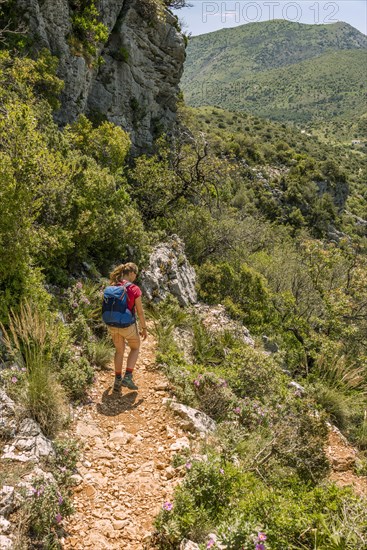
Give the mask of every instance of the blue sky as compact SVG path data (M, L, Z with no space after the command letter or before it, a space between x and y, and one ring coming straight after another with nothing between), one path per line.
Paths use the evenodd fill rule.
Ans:
M338 21L345 21L367 35L367 0L337 0L333 1L327 0L299 0L295 1L287 0L265 0L218 1L188 0L192 7L175 11L180 19L184 21L184 30L195 35L202 34L227 27L232 27L250 22L274 19L285 19L302 23L315 24L332 23Z

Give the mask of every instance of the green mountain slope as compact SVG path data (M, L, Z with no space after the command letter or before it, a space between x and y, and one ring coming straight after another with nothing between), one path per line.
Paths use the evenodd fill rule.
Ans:
M367 38L348 24L340 23L329 25L307 25L278 20L251 24L231 29L226 29L191 39L187 51L187 60L182 84L186 101L192 106L216 105L233 110L243 110L276 120L302 123L332 120L357 120L365 111L367 85L365 77L367 66Z

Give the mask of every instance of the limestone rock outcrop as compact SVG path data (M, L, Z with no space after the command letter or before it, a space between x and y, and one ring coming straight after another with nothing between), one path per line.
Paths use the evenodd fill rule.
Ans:
M73 34L72 17L73 13L71 0L17 0L17 10L25 20L38 48L46 47L59 58L58 75L66 82L61 97L61 108L55 117L61 125L74 121L81 112L101 120L109 120L122 127L130 133L135 150L139 151L152 144L157 128L170 129L174 123L179 82L182 74L185 57L184 38L179 31L176 18L168 11L162 11L158 17L152 8L153 2L146 0L100 0L96 2L102 23L107 27L109 35L107 43L99 45L95 61L86 59L70 45Z
M30 418L26 418L21 423L15 439L9 444L4 447L2 458L22 462L38 462L43 458L54 455L54 451L51 442L42 432L39 424Z
M0 389L0 435L3 439L12 435L10 434L14 434L16 429L15 404L11 398L6 394L4 390Z
M195 287L196 279L195 270L189 263L185 255L184 244L178 236L173 235L167 242L157 245L151 254L148 268L142 272L142 282L141 286L144 294L148 299L154 302L158 302L164 299L168 294L172 294L177 298L180 305L185 307L197 303L197 295Z
M199 550L199 545L194 542L187 539L185 539L181 542L180 549L181 550Z
M248 329L240 323L230 318L226 311L225 307L221 304L215 306L211 306L204 304L196 304L195 308L196 313L202 318L204 325L210 333L220 333L226 330L229 331L247 345L254 347L255 343Z
M216 422L211 418L203 412L183 404L177 402L171 399L165 399L164 403L182 418L184 422L183 421L182 427L188 430L206 434L214 432L216 428Z

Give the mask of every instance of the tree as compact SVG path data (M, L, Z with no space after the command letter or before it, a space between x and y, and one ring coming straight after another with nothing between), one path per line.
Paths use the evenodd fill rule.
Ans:
M190 4L185 0L164 0L164 3L167 7L175 9L180 9L186 7L192 7L192 4Z

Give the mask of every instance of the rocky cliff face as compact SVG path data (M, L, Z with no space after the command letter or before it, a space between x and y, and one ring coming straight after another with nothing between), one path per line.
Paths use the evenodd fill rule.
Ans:
M97 4L101 20L108 29L109 35L108 41L99 47L100 63L91 64L81 55L76 55L69 44L72 33L72 12L69 0L16 0L28 23L31 33L36 37L37 47L48 47L60 60L59 75L66 84L61 98L62 106L56 117L61 125L73 121L81 113L109 120L121 126L130 133L135 149L140 150L150 146L158 129L170 128L174 122L179 81L182 73L185 56L184 38L175 27L175 17L168 12L163 12L159 18L148 8L151 3L140 0L99 0Z
M176 297L181 306L186 307L197 302L197 295L195 286L196 282L196 276L194 268L190 265L185 254L184 245L183 241L176 235L172 235L167 242L161 243L154 248L150 256L148 268L141 273L141 287L145 296L150 300L154 302L158 302L164 299L170 294Z

